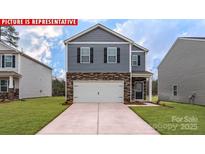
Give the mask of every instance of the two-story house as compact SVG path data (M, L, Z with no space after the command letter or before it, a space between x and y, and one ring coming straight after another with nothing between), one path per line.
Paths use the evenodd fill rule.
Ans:
M72 102L116 102L125 103L132 102L138 100L147 100L151 101L152 93L152 74L146 70L146 58L148 51L147 49L137 44L130 39L100 24L98 24L64 41L66 48L66 70L67 72L66 77L67 81L66 92L66 97L67 101Z
M0 98L5 97L9 99L27 98L38 97L47 96L51 96L52 88L52 69L48 66L35 59L16 49L8 45L1 41L0 42Z
M204 82L205 76L205 37L179 37L172 46L158 67L158 90L159 100L169 101L173 101L187 103L193 103L203 105L205 105L205 80Z

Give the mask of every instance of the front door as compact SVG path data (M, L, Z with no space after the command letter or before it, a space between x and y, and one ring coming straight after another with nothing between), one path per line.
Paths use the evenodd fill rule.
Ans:
M135 90L134 88L135 99L143 99L143 82L142 82L138 81L140 82L135 82Z

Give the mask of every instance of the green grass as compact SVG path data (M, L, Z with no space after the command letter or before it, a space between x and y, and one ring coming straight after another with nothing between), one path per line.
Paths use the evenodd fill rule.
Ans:
M189 135L194 134L205 134L205 106L192 105L173 102L160 102L166 105L167 105L171 107L164 106L166 107L161 106L153 107L131 107L131 109L141 117L160 133L163 134L172 135L181 135L185 134Z
M0 134L11 134L9 135L18 134L18 135L25 134L34 134L36 133L58 115L65 110L68 106L62 104L64 101L64 97L46 97L48 98L43 98L27 99L24 101L16 101L8 103L1 103L0 106Z

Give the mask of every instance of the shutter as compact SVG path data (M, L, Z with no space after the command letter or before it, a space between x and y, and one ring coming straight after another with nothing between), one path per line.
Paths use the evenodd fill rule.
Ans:
M13 68L15 68L15 64L16 60L15 59L15 55L13 55L12 61L13 59L12 65L13 63Z
M117 63L120 63L120 48L117 48Z
M141 64L141 59L139 54L138 56L138 66L142 65Z
M4 68L4 60L5 56L3 54L2 56L2 68Z
M93 48L90 48L90 63L93 63Z
M80 63L80 48L78 46L77 51L77 63Z
M107 48L104 48L104 63L107 63Z

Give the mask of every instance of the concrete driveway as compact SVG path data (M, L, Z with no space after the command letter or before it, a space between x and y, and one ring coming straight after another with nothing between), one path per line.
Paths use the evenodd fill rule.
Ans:
M143 120L132 111L125 105L120 103L76 103L72 105L60 115L45 127L37 133L40 134L158 134L158 132L156 131Z

